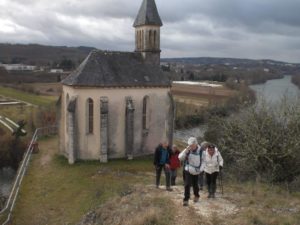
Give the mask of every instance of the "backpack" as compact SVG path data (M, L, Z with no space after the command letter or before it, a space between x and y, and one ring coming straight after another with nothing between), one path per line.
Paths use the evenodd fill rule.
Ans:
M188 172L193 175L197 175L200 174L200 170L202 162L203 149L200 148L199 155L200 159L200 162L198 166L191 165L188 160L188 159L190 155L190 154L197 155L198 155L198 154L193 153L189 152L186 157L186 159L184 163L184 169L187 165L188 169Z

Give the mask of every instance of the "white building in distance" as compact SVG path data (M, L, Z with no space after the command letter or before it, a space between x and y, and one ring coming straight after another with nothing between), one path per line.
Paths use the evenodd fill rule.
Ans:
M37 69L37 67L35 66L30 65L18 64L0 64L0 66L5 68L8 71L33 71Z

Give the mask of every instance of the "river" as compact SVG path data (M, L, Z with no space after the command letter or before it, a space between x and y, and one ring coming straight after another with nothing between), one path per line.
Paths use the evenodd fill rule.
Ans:
M269 80L263 84L251 85L250 87L256 92L258 99L258 100L263 99L264 99L269 103L275 103L279 101L285 96L295 98L293 97L298 97L300 93L299 88L291 82L291 76L283 76L285 77L281 79Z
M291 80L291 76L285 76L281 79L279 79L269 80L263 84L251 85L250 87L256 92L258 100L260 101L264 99L269 103L275 103L281 100L284 96L291 97L296 97L300 96L300 92L297 86L292 83ZM197 127L189 129L175 130L174 135L174 139L177 139L184 142L187 142L188 137L192 136L199 137L203 137L204 134L207 126L205 125L201 125Z

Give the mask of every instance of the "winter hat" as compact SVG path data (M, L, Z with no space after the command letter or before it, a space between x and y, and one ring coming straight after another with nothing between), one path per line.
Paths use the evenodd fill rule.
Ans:
M209 143L209 142L204 141L199 145L204 148L208 147Z
M198 142L196 138L194 137L190 137L188 140L188 145L197 144L198 144Z

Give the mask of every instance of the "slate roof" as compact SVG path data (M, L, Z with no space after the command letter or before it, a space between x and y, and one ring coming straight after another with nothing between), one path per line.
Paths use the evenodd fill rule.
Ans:
M133 25L135 27L145 25L156 25L161 26L163 25L159 15L157 9L155 2L155 0L143 0L143 2L141 6L138 14Z
M159 66L157 66L145 63L141 53L133 52L117 52L94 50L87 57L75 71L62 81L62 84L70 86L99 87L170 87L171 85L169 78L161 71Z

